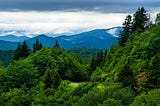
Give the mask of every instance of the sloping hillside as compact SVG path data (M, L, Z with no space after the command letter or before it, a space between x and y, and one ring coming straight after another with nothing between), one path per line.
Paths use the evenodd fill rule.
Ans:
M63 49L58 46L53 48L44 47L40 50L34 53L30 54L27 58L13 61L11 63L7 68L0 67L0 102L3 106L13 104L22 105L37 105L66 106L156 106L160 104L160 48L160 26L156 26L149 29L144 32L130 35L128 40L124 46L113 46L108 52L106 56L106 60L101 63L104 63L100 65L93 71L92 69L92 74L90 77L90 67L92 66L91 62L85 62L80 56L68 53Z
M145 90L151 89L155 87L159 87L160 81L159 77L160 73L160 26L156 26L142 33L138 34L131 34L127 42L124 47L120 46L113 46L110 50L108 54L107 53L106 61L103 67L101 67L101 74L100 74L96 76L96 74L99 69L95 70L94 73L91 78L93 81L98 79L100 80L105 79L109 81L112 80L117 82L121 82L125 86L131 86L139 92L141 92Z
M77 47L85 47L94 48L98 48L102 49L109 48L113 45L114 45L118 42L118 38L119 32L123 29L120 27L113 27L115 28L103 29L97 29L89 31L88 31L78 34L68 36L64 35L61 35L57 37L50 37L55 35L52 35L43 34L30 38L25 36L21 36L11 35L0 36L0 45L4 44L0 48L0 50L12 50L16 49L18 43L20 43L26 40L30 48L32 49L33 45L37 39L41 42L43 46L52 47L53 47L57 39L58 43L59 41L60 46L66 49L69 49Z

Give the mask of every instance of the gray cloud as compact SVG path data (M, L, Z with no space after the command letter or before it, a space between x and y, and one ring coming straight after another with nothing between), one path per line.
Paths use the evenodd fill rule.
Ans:
M134 10L138 8L136 7L142 6L146 7L149 10L155 9L160 7L160 1L158 0L141 0L137 1L121 0L0 0L0 10L3 11L18 11L16 10L25 11L91 11L108 12L120 12L118 13L127 12L131 12L136 11Z

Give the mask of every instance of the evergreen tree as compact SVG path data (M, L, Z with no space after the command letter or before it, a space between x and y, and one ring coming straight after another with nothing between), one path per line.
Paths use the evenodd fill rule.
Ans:
M104 53L104 61L107 55L108 51L108 50L106 49Z
M26 41L24 40L21 46L21 58L25 58L30 54L30 50L28 46Z
M89 72L89 75L91 75L94 70L95 70L97 66L96 65L96 61L94 55L91 60Z
M43 46L40 42L39 47L40 49L44 47Z
M93 71L99 66L103 65L105 61L105 53L104 55L103 50L102 50L98 51L98 52L96 57L93 56L91 60L89 73L91 76L92 72Z
M98 51L96 61L96 66L101 66L102 65L104 61L104 57L103 50L99 50L101 51Z
M142 7L140 9L140 6L134 15L132 29L134 31L140 32L143 31L148 27L147 24L149 20L148 14L147 14L145 9Z
M13 59L16 60L20 59L21 58L25 58L30 54L30 50L25 40L22 44L22 45L19 43L16 49L15 54Z
M119 43L120 46L124 46L124 45L126 42L128 38L132 31L132 21L131 23L132 19L131 15L128 15L125 20L123 24L123 30L124 31L120 32Z
M34 53L38 50L39 50L43 47L41 43L40 43L38 39L36 39L36 41L33 45L33 53Z
M21 51L22 47L21 49L21 44L19 43L15 51L15 54L13 59L15 60L19 60L17 59L21 58Z

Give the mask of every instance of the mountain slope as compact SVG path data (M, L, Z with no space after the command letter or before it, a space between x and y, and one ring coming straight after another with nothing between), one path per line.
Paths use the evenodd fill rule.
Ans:
M124 30L123 29L122 27L115 27L108 29L106 32L110 34L115 37L119 37L120 31Z
M68 36L64 35L56 37L48 37L48 36L44 34L36 36L37 37L29 38L25 36L19 36L12 35L0 36L0 40L4 40L0 43L4 45L2 46L1 46L0 50L4 50L15 49L15 45L16 47L17 45L18 44L13 42L21 42L25 40L26 40L31 49L37 38L40 42L41 42L43 46L53 47L57 39L58 43L59 41L60 46L66 49L68 49L78 47L85 47L98 48L102 49L109 48L113 45L117 43L118 39L118 33L121 29L121 27L114 27L116 28L104 29L98 29L86 32L85 32L78 34ZM10 41L11 46L7 46L10 44L8 44ZM5 41L9 41L7 42L5 44Z
M98 29L86 32L80 33L81 34L77 34L70 36L65 36L65 35L52 38L53 37L48 37L45 35L40 35L33 38L27 40L27 42L30 46L34 43L36 39L40 39L38 40L45 46L53 47L55 43L56 39L59 42L60 46L66 49L68 49L76 47L86 47L103 48L109 48L113 45L117 43L118 39L118 33L117 33L120 29L121 31L120 27L115 27L117 28L111 28L116 30L114 31L118 31L113 35L107 32L108 31L112 29Z
M0 40L0 50L15 50L18 44L17 42L12 42L4 41Z
M1 80L0 87L0 91L1 93L0 98L0 103L4 106L8 104L15 105L18 100L18 105L36 105L71 106L157 106L160 102L160 35L160 26L156 26L141 33L132 33L124 46L120 46L118 45L111 47L106 56L106 59L103 64L92 71L92 75L90 76L90 63L86 63L83 59L76 55L68 53L63 49L58 47L52 48L43 48L35 53L32 54L25 59L21 59L17 61L13 61L7 68L0 67L1 74L0 75ZM74 81L86 81L84 82L72 82ZM91 81L86 80L90 77ZM45 37L44 35L41 37Z
M160 84L159 74L160 70L160 35L159 37L160 31L160 26L156 26L142 33L138 34L131 34L125 46L116 46L112 47L107 55L105 65L101 68L101 74L97 73L100 69L98 69L93 73L92 80L99 80L104 79L113 80L116 82L122 82L124 86L131 86L139 92L153 88L153 86L159 86ZM97 75L96 77L94 76Z
M23 36L10 35L6 35L4 36L0 36L0 40L12 42L23 42L25 40L29 39L29 37Z
M111 34L107 33L106 29L98 29L94 30L87 32L82 33L67 37L68 38L62 38L60 39L65 39L71 42L72 42L72 44L76 47L80 47L84 46L89 47L104 48L108 48L117 42L117 37L112 36Z
M58 40L61 46L67 48L65 47L70 47L71 45L71 43L65 40L58 38L60 37L52 38L54 37L49 37L46 35L42 34L42 35L37 36L27 40L27 42L31 48L34 43L35 43L36 39L40 40L38 41L41 42L43 46L52 47L53 47L56 41L57 40Z

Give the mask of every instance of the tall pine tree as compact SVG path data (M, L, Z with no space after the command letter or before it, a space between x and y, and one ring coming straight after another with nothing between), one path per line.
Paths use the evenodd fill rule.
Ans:
M96 57L93 56L91 60L89 72L90 76L94 70L99 66L102 66L104 64L105 60L106 54L104 54L103 50L102 50L98 51L98 52ZM104 52L107 53L107 50Z
M34 53L39 50L43 47L41 43L40 43L38 39L36 39L36 41L33 45L33 53Z
M26 41L24 40L21 46L21 54L22 58L26 58L30 53L30 50L28 46Z
M13 59L16 60L18 60L21 56L21 44L19 43L15 51L15 54Z
M148 26L147 25L149 21L149 16L146 12L146 11L143 7L139 7L135 14L134 13L133 23L132 30L134 31L141 32L145 30Z
M96 64L96 60L94 56L91 58L90 68L89 70L89 74L90 76L95 69L96 69L97 65Z
M99 66L103 65L104 61L104 55L103 50L99 50L101 51L98 51L96 58L96 67Z
M30 54L30 50L25 40L22 44L22 45L19 43L16 49L15 54L13 59L16 60L20 59L21 58L25 58Z
M125 20L123 24L123 30L120 34L119 39L119 44L120 46L124 46L128 38L132 31L132 16L130 15L128 15Z

